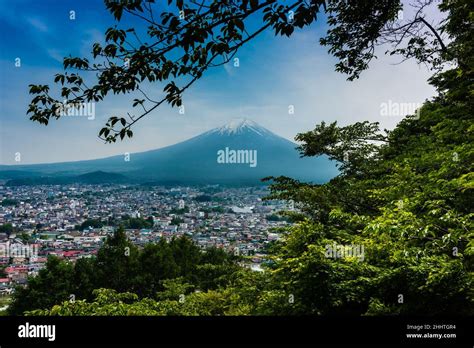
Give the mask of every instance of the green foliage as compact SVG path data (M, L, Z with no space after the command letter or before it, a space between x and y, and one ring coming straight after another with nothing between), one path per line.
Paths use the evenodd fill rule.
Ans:
M95 291L96 299L92 302L87 302L83 300L72 302L66 301L58 305L53 306L50 310L35 310L27 312L26 315L75 316L88 316L93 315L116 316L168 316L185 315L183 316L216 315L239 315L248 314L234 300L228 292L209 291L204 293L199 292L195 292L179 299L170 299L159 301L147 298L139 299L137 295L132 293L117 293L116 291L108 289L99 289Z
M2 265L1 267L0 265L0 278L5 278L7 275L5 271L6 266Z
M128 218L124 220L121 222L124 227L128 229L143 229L152 228L153 226L153 219L151 216L149 219L137 218L128 217Z
M195 201L200 202L208 202L212 201L212 196L208 195L199 195L194 198Z
M375 56L374 49L384 27L388 23L396 19L398 10L402 8L401 1L383 0L377 1L327 1L329 31L326 36L320 39L321 44L329 47L329 52L340 60L336 65L336 70L345 73L349 75L349 80L353 80L359 77L360 73L368 68L368 64Z
M182 215L186 213L189 213L189 208L187 207L185 207L181 209L175 208L174 208L170 210L170 214L173 214Z
M171 291L187 293L184 289L211 290L226 285L231 274L240 269L237 258L219 249L211 248L203 251L188 238L184 237L172 239L169 243L162 239L157 244L149 243L141 251L127 239L124 228L119 228L113 235L108 237L95 258L81 258L74 264L55 257L50 257L44 269L35 277L29 278L27 287L18 287L15 291L12 304L9 308L9 314L20 315L27 311L50 308L54 305L73 298L80 303L94 299L94 290L101 288L111 289L120 293L134 292L141 298L160 298Z
M75 293L74 290L73 280L74 268L72 264L65 262L54 256L50 256L44 269L40 270L38 276L28 278L28 287L24 287L18 286L13 294L12 302L8 309L9 314L22 314L24 311L34 309L44 309L49 308L53 305L69 299L70 295Z
M9 295L4 295L0 296L0 308L2 308L0 311L0 316L5 316L7 315L7 311L4 309L3 308L5 307L9 308L8 307L10 304L11 300L11 296Z
M83 230L90 227L95 228L99 228L104 226L105 224L101 220L95 219L88 219L82 223L79 227L80 230Z
M271 214L264 217L269 221L288 221L288 217L287 217L283 215L281 216L277 214Z
M172 225L178 225L184 222L184 219L183 219L179 217L173 217L170 223Z
M30 237L27 233L23 232L19 237L22 241L24 243L28 243L30 241Z
M6 198L2 200L1 203L2 206L14 206L18 204L18 201L13 199Z
M294 311L299 314L336 314L379 315L384 314L465 315L474 313L474 264L473 233L474 229L472 200L474 184L474 135L472 107L473 83L472 59L467 56L472 53L473 40L452 23L463 26L467 21L472 23L473 3L462 2L444 2L442 7L450 10L450 16L445 25L452 40L447 49L458 54L459 67L436 74L430 81L440 92L434 100L425 103L415 116L407 117L382 139L376 124L362 123L344 127L322 124L313 131L296 136L302 143L300 149L303 156L326 155L342 163L340 176L323 185L310 185L287 178L274 178L271 198L293 200L307 218L290 229L284 239L274 247L272 270L273 282L280 285L286 294L295 294ZM364 247L364 260L352 257L327 258L326 252L331 245L350 245Z
M0 225L0 233L5 233L9 235L14 231L13 225L11 223L7 223L7 224Z
M155 299L149 298L144 298L132 293L118 293L114 290L108 289L98 289L94 291L94 297L93 301L80 300L72 302L68 301L61 302L50 309L42 310L33 310L26 312L26 315L57 315L64 316L79 315L83 316L94 315L110 315L114 316L133 315L141 315L162 316L166 315L181 316L246 315L257 314L256 307L261 306L269 307L268 301L265 296L256 301L265 281L262 275L245 269L241 269L230 277L227 287L213 290L201 291L194 286L185 282L183 278L163 280L163 290L156 295Z
M108 237L107 242L100 249L97 255L95 272L100 286L95 286L110 288L122 292L129 290L133 285L133 280L135 272L138 267L138 258L139 250L127 238L124 230L121 226L112 236Z

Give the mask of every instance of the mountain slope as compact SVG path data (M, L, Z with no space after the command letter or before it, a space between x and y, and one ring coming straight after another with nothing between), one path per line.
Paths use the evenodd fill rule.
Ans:
M239 119L180 143L163 148L140 153L130 154L130 161L125 161L124 156L116 156L102 159L73 162L22 166L4 166L3 170L26 170L43 174L54 175L60 174L65 175L76 175L94 171L102 171L110 173L120 173L136 180L178 183L228 183L237 184L258 183L264 176L278 176L283 175L307 181L324 182L338 174L334 164L324 157L314 158L300 158L295 144L246 119ZM232 151L236 151L235 162L240 159L243 163L228 163L233 161Z

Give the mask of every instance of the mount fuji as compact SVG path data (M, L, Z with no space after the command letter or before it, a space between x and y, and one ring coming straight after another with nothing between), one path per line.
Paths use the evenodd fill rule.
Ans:
M275 134L249 119L236 119L223 126L209 131L185 141L159 149L131 154L127 162L123 155L93 160L47 164L4 166L0 166L0 178L9 179L11 184L50 183L61 179L67 182L84 182L85 178L98 182L117 181L124 182L125 178L132 182L153 182L167 184L235 184L239 185L258 184L264 176L288 176L296 179L318 183L326 182L338 174L335 164L323 156L312 158L300 158L296 144ZM82 180L74 180L80 176Z

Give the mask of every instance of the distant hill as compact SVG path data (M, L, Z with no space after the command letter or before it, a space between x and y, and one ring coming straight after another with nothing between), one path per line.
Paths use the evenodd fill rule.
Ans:
M40 176L40 173L36 172L29 171L23 170L2 170L0 167L0 179L9 180L7 179L11 179L30 178Z
M151 182L181 184L257 184L263 177L283 175L302 180L320 183L328 181L338 173L334 163L325 157L309 158L300 158L295 143L281 137L247 119L239 119L180 143L151 151L131 154L128 162L121 156L115 156L102 159L61 163L15 166L0 166L0 178L3 171L15 171L19 174L24 171L47 177L39 178L26 177L30 180L47 182L61 175L64 180L86 180L86 182L102 182L104 176L110 178L111 173L121 174L137 182Z
M131 182L132 181L125 176L121 174L115 173L108 173L102 171L98 171L75 176L38 176L27 178L10 179L6 184L8 186L35 185L54 185L75 183L92 184L121 183Z

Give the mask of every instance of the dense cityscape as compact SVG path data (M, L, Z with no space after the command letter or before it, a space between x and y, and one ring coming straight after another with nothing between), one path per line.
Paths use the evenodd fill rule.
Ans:
M289 224L277 214L280 210L290 208L283 202L262 200L269 191L264 187L230 188L217 186L164 188L160 186L92 185L71 184L66 185L18 186L0 186L0 272L0 294L11 294L15 285L26 284L28 276L35 275L45 265L48 255L55 255L73 262L79 258L95 255L107 236L112 234L119 224L125 227L128 238L138 246L164 239L186 235L202 248L215 246L245 257L247 266L258 271L265 258L266 244L278 238L277 228Z

